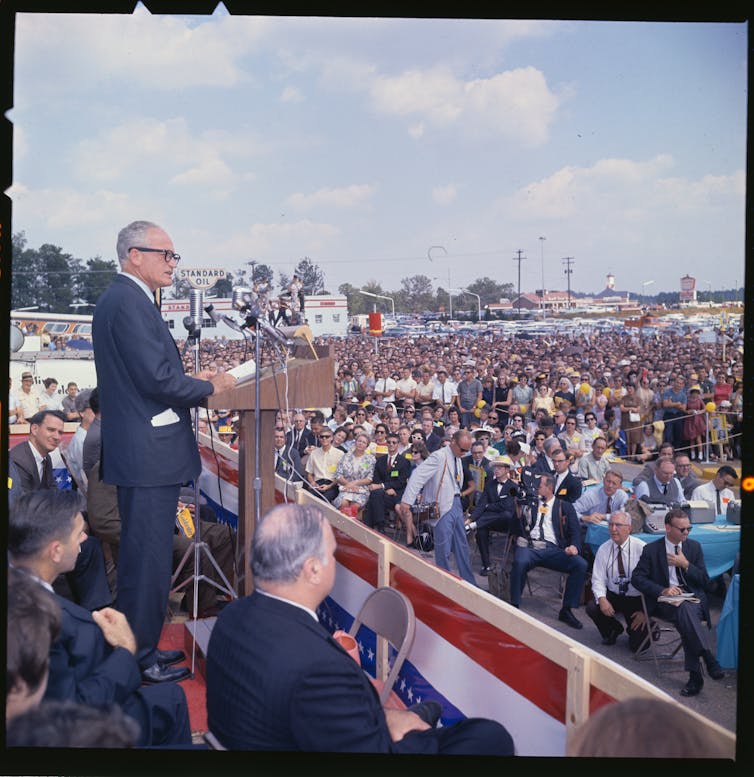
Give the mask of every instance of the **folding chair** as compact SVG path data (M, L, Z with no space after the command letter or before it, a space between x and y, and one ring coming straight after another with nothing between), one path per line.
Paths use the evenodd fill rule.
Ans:
M647 627L647 634L634 655L634 659L638 661L651 659L654 663L657 675L661 677L661 662L679 661L678 654L681 650L682 644L680 636L673 624L656 617L649 616L644 595L641 594L642 609Z
M381 587L376 589L367 597L356 616L348 634L356 639L359 629L363 626L373 631L377 639L376 664L376 679L382 686L380 690L380 700L383 705L390 695L402 666L412 647L415 636L415 614L410 600L402 593L389 587ZM389 663L390 645L395 650L396 654L391 667Z

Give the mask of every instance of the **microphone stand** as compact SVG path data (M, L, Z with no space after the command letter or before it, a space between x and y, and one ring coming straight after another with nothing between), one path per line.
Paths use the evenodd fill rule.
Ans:
M198 477L193 482L194 500L194 533L193 538L171 578L171 594L178 592L193 581L193 622L192 645L192 676L195 670L198 610L198 587L200 582L204 581L233 598L237 598L237 594L213 556L209 547L201 538L201 528ZM192 348L194 355L194 374L198 374L200 367L199 344L201 329L201 321L197 322L190 316L183 320L188 333L186 346ZM201 573L201 561L202 553L206 555L221 580L222 584ZM191 576L173 588L178 576L193 554L193 572ZM195 408L194 423L195 443L199 446L199 405ZM201 317L201 299L198 308Z

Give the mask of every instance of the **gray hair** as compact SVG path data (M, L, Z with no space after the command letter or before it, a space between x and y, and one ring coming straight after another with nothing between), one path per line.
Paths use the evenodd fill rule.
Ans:
M116 252L119 263L123 265L127 260L129 248L140 245L143 245L146 241L146 236L148 231L154 229L162 229L157 224L147 221L142 220L132 222L119 231L116 246Z
M323 529L326 519L322 511L314 505L281 504L272 508L265 514L257 527L252 540L250 566L255 582L293 583L298 577L307 558L315 557L325 566L328 562Z
M8 543L8 551L15 560L34 559L52 540L65 540L73 530L75 516L86 510L86 501L80 492L51 489L42 489L25 493L18 497L9 510Z

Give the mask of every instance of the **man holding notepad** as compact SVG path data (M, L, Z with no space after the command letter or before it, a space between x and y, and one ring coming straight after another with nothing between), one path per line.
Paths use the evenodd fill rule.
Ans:
M680 635L684 652L685 667L689 674L689 680L681 691L681 696L696 696L704 685L700 668L700 659L704 660L709 676L715 680L723 679L724 674L711 649L710 618L705 591L709 583L701 544L688 537L692 527L688 516L681 508L671 508L665 515L665 537L647 544L631 577L631 584L645 596L648 613L674 624Z

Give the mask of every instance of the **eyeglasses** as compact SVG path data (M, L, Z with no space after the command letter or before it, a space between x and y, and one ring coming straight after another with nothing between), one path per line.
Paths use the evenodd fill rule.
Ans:
M404 412L408 414L414 414L415 412L416 411L412 408L406 408Z
M693 527L689 526L683 527L679 527L676 525L671 524L672 527L683 533L690 533Z
M332 435L328 434L320 434L319 437L320 440L325 439L331 439Z
M170 250L143 247L133 246L129 247L128 251L135 250L142 252L161 253L166 263L173 261L177 264L181 259L180 255Z
M383 435L387 434L385 430L378 429L374 432L376 436L378 434Z

